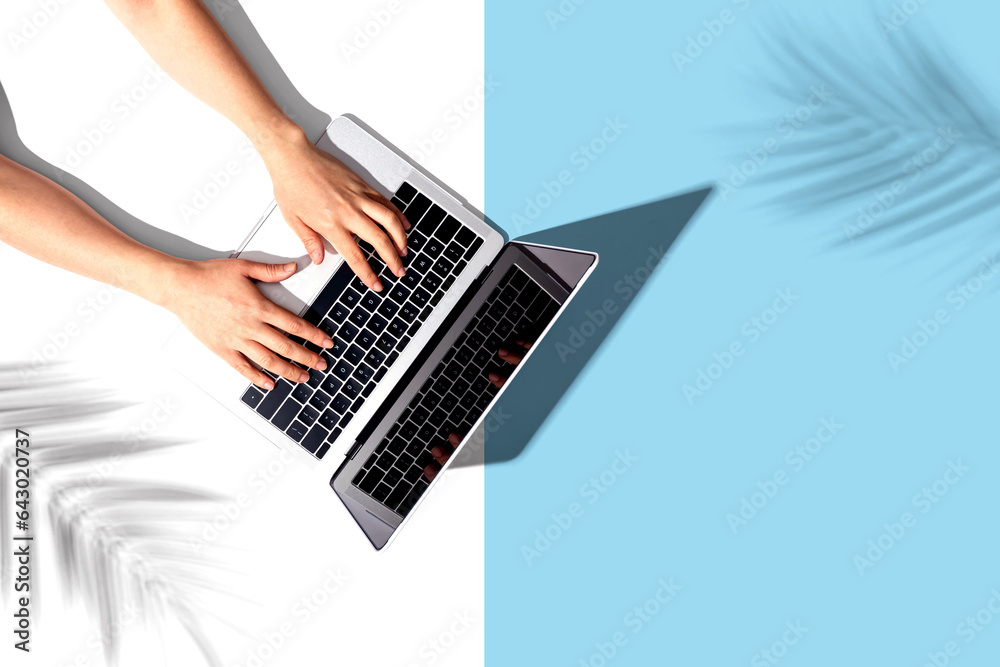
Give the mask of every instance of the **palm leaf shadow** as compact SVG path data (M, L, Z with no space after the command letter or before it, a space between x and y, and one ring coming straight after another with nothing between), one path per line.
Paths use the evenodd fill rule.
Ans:
M73 377L49 369L28 380L21 380L17 367L0 365L0 433L12 433L16 427L31 434L28 458L30 462L29 513L36 545L42 533L39 523L47 527L67 598L81 602L96 622L109 664L116 664L124 629L139 620L149 623L162 623L171 617L181 624L209 666L221 663L201 624L207 614L199 600L207 593L233 594L216 583L221 566L188 545L194 528L203 524L221 497L194 488L143 479L126 479L113 474L118 463L135 456L184 445L188 442L160 437L124 439L107 428L121 422L120 411L130 404ZM11 434L0 451L0 541L11 545L15 510L15 441ZM0 568L5 581L12 575L12 550L4 548ZM32 574L32 606L38 605L39 585L45 583L45 572ZM94 475L102 463L106 472Z
M780 185L783 191L767 203L801 217L850 205L853 210L844 219L838 246L862 239L880 241L882 249L923 241L951 231L1000 206L1000 110L927 33L911 22L898 30L845 33L827 25L821 34L779 14L759 39L774 66L763 77L765 90L791 105L802 105L803 92L817 85L828 85L833 96L804 123L798 133L773 156L773 164L756 177L756 182Z

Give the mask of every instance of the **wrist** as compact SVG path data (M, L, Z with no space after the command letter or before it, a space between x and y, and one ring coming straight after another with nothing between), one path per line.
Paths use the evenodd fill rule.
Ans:
M256 124L247 135L270 172L273 165L290 154L312 146L304 131L295 123L281 112L277 117Z
M178 299L185 286L191 284L192 274L196 262L158 253L144 264L144 269L132 285L126 285L125 288L152 303L174 312Z

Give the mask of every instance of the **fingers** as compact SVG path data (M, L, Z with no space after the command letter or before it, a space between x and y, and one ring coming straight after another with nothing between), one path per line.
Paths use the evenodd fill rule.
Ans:
M435 459L439 465L444 466L450 456L450 452L446 452L444 448L440 446L434 446L430 451L431 454Z
M523 354L520 354L501 347L498 351L498 356L505 362L515 365L519 364L523 358Z
M369 200L363 209L368 216L377 223L381 225L392 238L399 255L406 255L406 242L405 227L401 218L394 206L390 210L391 203L387 202L383 204L379 202Z
M242 271L244 275L255 280L268 283L279 282L288 278L295 272L296 265L293 261L287 264L270 264L250 261L248 260L236 260L242 263Z
M357 234L375 248L379 255L397 276L401 277L406 273L399 255L406 253L405 248L399 249L389 237L370 219L366 224L362 222L362 227L356 230Z
M308 341L322 348L333 348L333 342L327 334L303 319L276 305L266 305L263 320L274 327L291 335ZM309 363L309 367L315 367L314 363ZM280 353L282 352L276 348L271 348Z
M368 196L372 199L380 203L390 210L398 219L404 230L408 230L411 228L411 224L399 208L388 199L377 192L372 191Z
M377 276L368 263L364 253L348 232L338 228L335 234L335 238L330 239L346 262L367 287L376 291L382 291L383 287Z
M503 387L508 378L492 372L488 374L487 378L489 382L499 389Z
M281 356L308 367L321 371L325 370L327 365L326 361L318 355L297 344L271 327L265 325L261 329L258 340L262 345Z
M226 359L229 364L244 377L258 387L268 391L272 390L275 387L271 378L257 368L241 353L234 350Z
M292 382L300 383L308 381L309 374L297 366L281 358L273 351L256 341L248 341L243 354L263 368Z
M300 239L306 251L315 265L321 264L325 257L325 251L322 236L299 220L290 225Z

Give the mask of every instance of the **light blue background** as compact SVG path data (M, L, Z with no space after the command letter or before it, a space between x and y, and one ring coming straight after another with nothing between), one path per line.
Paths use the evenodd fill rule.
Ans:
M994 665L1000 653L1000 617L967 643L955 632L958 624L984 607L1000 584L997 502L997 306L995 280L960 312L945 297L976 268L981 256L1000 250L1000 237L954 235L885 252L859 242L834 250L844 217L825 211L795 216L755 205L783 187L752 182L727 201L712 197L522 457L487 469L487 665L598 665L924 665L951 640L961 649L949 665ZM487 2L487 73L503 84L487 104L487 214L516 236L719 181L766 137L789 105L760 91L758 75L773 66L758 47L779 7L824 35L834 25L879 37L872 17L892 6L849 0L830 8L804 2L703 3L587 1L553 31L545 17L558 0ZM997 100L996 29L1000 8L984 2L929 0L914 18L914 29L930 28L993 100ZM952 319L910 363L894 373L886 356L941 307ZM528 229L518 230L510 217L563 169L574 170L575 181ZM790 481L734 536L725 517L779 469L789 474ZM737 20L681 74L670 56L728 7ZM629 127L618 141L583 174L570 164L575 149L599 134L605 118L619 116ZM681 389L737 339L747 350L704 395L689 404ZM907 510L917 523L862 577L852 560ZM798 473L784 460L787 452L816 434L821 419L833 417L845 427ZM972 469L925 515L910 500L958 459ZM740 327L771 304L777 289L790 289L800 300L752 344ZM583 515L529 565L521 551L574 502L582 503ZM581 495L581 485L610 466L618 449L639 458L593 505ZM683 589L636 634L624 618L670 578ZM755 658L798 620L809 631L775 663ZM628 643L602 664L594 645L624 631Z

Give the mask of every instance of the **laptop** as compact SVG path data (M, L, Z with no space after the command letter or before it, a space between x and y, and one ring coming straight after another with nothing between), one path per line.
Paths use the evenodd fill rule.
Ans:
M305 368L310 380L299 385L269 373L276 384L269 392L252 385L208 351L181 326L169 339L164 352L172 365L269 440L317 471L330 486L376 549L384 548L413 513L459 449L467 442L559 314L597 265L596 253L506 240L474 208L351 114L332 121L317 145L342 161L398 207L412 225L407 234L406 276L395 277L366 241L359 244L383 285L383 292L369 291L330 245L324 263L314 266L273 201L233 256L262 262L297 262L298 272L282 283L258 285L268 298L324 330L335 343L326 350L292 337L326 359L326 371Z

